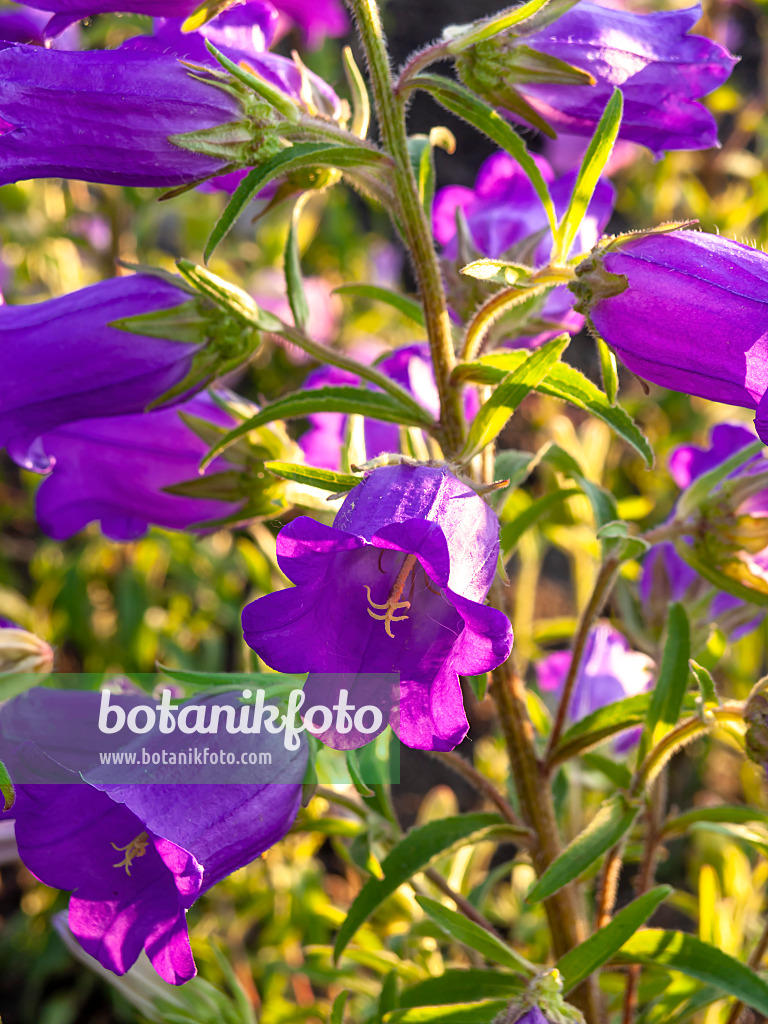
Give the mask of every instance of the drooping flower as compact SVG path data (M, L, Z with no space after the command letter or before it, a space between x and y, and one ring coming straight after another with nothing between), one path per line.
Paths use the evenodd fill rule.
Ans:
M150 524L173 530L201 528L206 521L231 518L242 508L244 517L247 495L256 485L219 457L200 478L197 468L210 446L190 425L189 416L203 424L228 430L236 424L234 418L205 393L177 406L146 413L81 420L66 424L42 435L42 445L54 468L39 487L36 497L36 518L43 531L58 541L69 537L94 520L99 520L103 534L117 541L129 541L143 535ZM190 482L190 493L174 493L170 488Z
M406 389L436 418L439 414L439 400L428 343L415 343L395 350L377 362L377 368ZM318 413L308 416L310 427L298 441L308 463L319 467L337 470L341 467L341 453L349 417L340 413ZM365 418L363 430L365 457L368 461L388 452L398 453L401 448L398 425ZM309 389L332 385L357 385L361 382L354 374L336 367L326 366L313 371L305 380L303 387ZM477 411L478 401L473 390L465 393L465 414L470 421Z
M536 115L557 130L591 137L612 93L617 86L623 94L624 110L619 137L645 145L657 155L666 150L705 149L718 145L715 119L698 100L725 82L737 60L721 46L703 36L689 34L703 14L699 4L683 10L657 11L641 14L606 7L584 0L552 21L546 11L538 23L535 17L519 35L510 30L469 48L458 56L457 69L464 82L521 121L536 122ZM568 66L592 76L594 85L578 77Z
M622 237L600 249L576 268L577 280L570 285L580 299L576 308L587 314L595 331L613 348L623 363L634 373L656 384L722 403L756 409L756 432L766 442L768 435L768 255L743 244L704 232L675 230L671 232Z
M82 947L108 969L122 976L144 949L160 977L170 984L182 984L196 974L185 923L186 912L196 899L227 875L252 861L286 834L298 811L307 746L287 752L277 736L260 736L260 746L267 744L276 763L283 765L286 782L248 785L166 785L140 784L98 787L83 782L67 766L67 741L56 719L74 701L80 710L95 710L90 730L94 733L100 694L37 690L11 701L0 710L0 753L12 777L28 779L35 771L57 783L17 782L14 805L1 818L14 819L19 856L33 874L47 885L71 892L68 925Z
M580 665L568 710L570 721L576 722L602 707L646 691L652 683L655 663L645 654L631 649L625 637L607 622L600 622L590 630ZM572 660L571 651L555 651L535 665L539 683L543 690L559 695L562 691ZM636 738L634 729L631 736L623 735L616 746L623 750Z
M522 255L522 261L537 267L547 263L552 245L552 237L543 207L529 179L517 162L506 153L497 153L485 160L478 172L474 187L448 186L438 190L433 207L433 227L435 238L442 246L451 305L461 317L468 316L477 305L477 281L458 276L448 268L459 256L457 234L457 213L461 212L478 256L501 258L521 249L529 239L529 251ZM558 286L542 299L535 321L542 329L531 335L529 318L521 329L524 333L510 340L516 347L540 345L565 330L576 333L583 324L583 317L573 311L574 298L565 286ZM612 185L606 179L600 179L573 245L572 253L584 252L592 248L600 238L611 216L615 195ZM565 212L576 181L575 171L556 178L547 162L542 157L533 157L548 184L558 217ZM461 252L462 262L471 254Z
M667 541L654 546L644 559L639 591L649 619L663 621L670 600L691 602L706 595L709 585L678 553L678 547L701 546L696 535L700 532L692 520L689 530L683 530L677 544ZM758 489L738 503L738 508L707 519L707 544L722 546L723 535L731 537L735 554L744 557L751 573L768 580L768 486L762 488L758 483ZM712 431L709 446L681 445L672 450L668 462L669 471L678 487L685 490L697 479L756 441L752 431L738 424L719 424ZM728 593L719 590L709 603L706 626L711 620L726 628L731 639L738 639L759 626L765 614ZM728 479L734 482L740 480L748 486L748 478L766 470L765 459L756 456L733 471ZM718 564L713 546L711 564ZM738 551L741 537L745 550Z
M125 49L110 51L66 52L19 44L0 49L0 184L41 177L62 177L109 184L169 188L189 184L236 166L254 166L276 142L264 128L280 120L243 90L224 88L220 78L201 79L202 72L190 73L171 54L146 54Z
M245 640L269 666L280 671L311 672L304 691L311 706L323 692L316 673L400 673L399 709L394 708L391 723L405 745L423 749L453 749L468 730L458 675L482 673L502 663L510 653L513 632L505 615L483 604L495 574L499 548L498 521L490 507L467 485L445 469L400 465L373 470L346 498L331 527L305 517L294 519L278 536L277 555L280 568L296 586L258 599L243 610Z
M3 387L0 396L0 443L21 466L41 472L49 465L39 438L58 427L79 420L139 413L174 387L195 391L209 382L220 351L224 363L240 352L243 361L254 346L246 331L229 321L217 307L164 279L141 274L104 281L69 294L32 305L0 307L0 347L3 369ZM171 316L166 319L166 336L144 335L110 326L114 321L183 307L179 334ZM190 326L199 343L173 337L190 339ZM202 367L203 355L210 367Z

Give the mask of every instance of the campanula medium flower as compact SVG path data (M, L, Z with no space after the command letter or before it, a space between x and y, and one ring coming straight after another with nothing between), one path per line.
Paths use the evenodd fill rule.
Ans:
M602 621L589 632L568 711L571 721L577 721L604 706L646 691L651 686L655 663L646 655L631 649L625 637L608 623ZM572 658L571 651L558 651L550 654L537 664L536 669L540 686L543 690L558 694L562 691ZM622 739L621 748L626 749L626 734ZM634 731L629 740L634 739Z
M619 137L645 145L657 155L666 150L705 149L718 145L715 119L698 100L725 82L737 60L720 45L700 35L689 34L703 14L699 4L683 10L656 11L640 14L606 7L584 0L556 19L539 28L533 18L533 28L516 35L512 30L472 47L458 56L457 69L467 84L518 119L534 121L536 114L557 131L591 136L615 87L623 93L624 111ZM562 66L551 66L548 57L592 75L595 84L581 83ZM519 99L530 106L535 117L529 117Z
M619 237L576 267L577 280L570 285L580 298L576 308L588 314L592 326L631 371L653 383L718 402L757 410L755 423L759 437L768 439L768 254L717 235L679 229L673 232Z
M0 445L23 467L43 472L49 464L39 438L58 427L79 420L139 413L171 389L188 384L190 390L199 389L211 380L211 372L199 374L196 368L204 354L216 363L215 355L225 348L227 357L241 348L243 360L249 353L245 332L231 325L219 310L165 279L140 274L104 281L69 294L35 304L20 306L0 305L0 348L3 365L3 387L0 396ZM157 313L182 307L185 332L190 327L190 300L199 319L199 344L188 340L174 340L175 326L169 318L165 336L151 336L110 326L117 320Z
M98 706L100 694L37 690L9 702L0 712L0 751L12 778L38 771L43 778L57 778L57 783L24 782L16 785L15 803L1 818L14 820L19 855L31 872L46 884L72 893L69 908L69 927L83 948L109 970L124 975L144 949L162 980L177 986L196 974L185 923L186 912L196 899L227 875L252 861L286 834L298 811L307 746L287 752L277 737L260 736L283 766L286 782L248 785L184 785L140 784L97 787L81 781L67 766L67 745L55 720L66 697Z
M423 749L452 749L465 737L468 728L458 675L482 673L504 662L513 644L510 623L501 612L483 605L497 568L499 522L491 509L473 490L446 469L402 465L376 469L348 494L331 527L302 516L281 530L277 544L278 564L295 587L262 597L245 608L242 619L246 641L268 665L279 671L321 673L400 673L399 709L393 713L392 725L405 745ZM311 673L304 690L311 706L317 686Z
M454 263L459 255L457 237L457 213L461 211L478 256L493 258L519 258L537 267L547 263L552 245L552 239L544 209L529 179L515 160L506 153L497 153L486 159L480 168L473 189L462 186L447 186L437 191L433 208L433 227L435 238L443 247L444 261ZM584 319L573 310L574 299L564 285L552 290L544 299L536 315L538 322L547 321L553 326L531 335L529 322L522 326L525 334L513 340L516 347L542 344L564 330L575 332L581 328ZM583 252L592 248L600 238L611 216L615 195L612 185L606 179L600 179L572 248L573 253ZM576 179L575 171L556 178L548 163L541 157L534 158L550 189L557 214L561 216L567 207ZM460 315L470 314L478 302L473 289L475 281L447 272L451 303ZM513 250L522 248L527 239L532 239L530 251L518 256ZM469 292L464 301L461 294L463 290Z
M36 492L36 519L45 533L60 541L83 529L90 521L99 520L103 534L117 541L129 541L143 535L150 524L173 530L192 529L207 521L231 518L245 505L248 488L243 478L238 496L239 475L221 458L207 468L205 477L198 477L198 467L211 444L194 432L185 416L229 431L235 424L234 418L205 393L179 405L145 413L80 420L60 426L42 436L43 449L54 467ZM167 488L190 481L203 496L168 492ZM204 483L210 481L209 495L204 496ZM217 491L223 492L220 501L216 497Z

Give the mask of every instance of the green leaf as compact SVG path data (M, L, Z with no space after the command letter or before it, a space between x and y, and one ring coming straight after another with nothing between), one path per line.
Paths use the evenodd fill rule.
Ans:
M741 1001L762 1015L768 1015L768 984L751 968L715 947L700 940L692 934L656 929L646 929L638 932L624 944L614 958L614 962L622 964L644 964L652 966L665 966L683 973L715 987Z
M377 151L355 146L329 145L325 143L298 143L287 148L250 171L237 187L224 211L211 232L204 251L205 263L232 227L252 198L270 181L299 169L321 167L341 168L381 162L384 156Z
M461 458L468 461L481 451L497 437L514 411L525 397L547 374L570 342L569 335L561 335L541 347L528 357L522 365L508 374L500 383L490 398L480 409L472 422L466 444L461 454Z
M353 488L361 482L361 478L348 474L340 473L322 468L278 461L269 461L264 463L264 468L279 478L289 480L296 483L336 493L340 493Z
M456 81L436 75L423 73L414 77L410 84L427 92L448 110L467 121L490 138L498 145L515 158L529 179L541 202L553 234L557 231L555 209L546 181L519 135L511 127L492 107Z
M351 283L339 286L334 289L334 294L357 296L388 304L406 317L421 326L425 326L425 318L423 308L419 302L400 293L378 285L362 283L358 284Z
M543 901L576 878L621 838L631 827L639 811L637 805L630 805L622 794L618 794L608 802L604 803L591 822L566 848L547 869L534 885L526 897L528 903Z
M472 25L467 27L467 31L460 34L448 42L447 51L454 55L462 52L469 47L499 34L531 18L538 13L541 9L550 4L551 0L529 0L527 2L489 18L483 19ZM567 5L557 4L558 14L562 12L562 8L571 6L574 0L570 0ZM526 32L531 30L529 26L525 26Z
M10 776L4 764L0 760L0 794L3 799L3 810L6 812L12 808L15 800L15 790Z
M422 908L439 927L454 939L466 946L479 952L485 959L531 977L536 973L537 968L506 943L463 915L446 907L429 897L417 896L417 901Z
M259 427L277 420L303 417L317 412L339 412L362 415L369 418L406 425L427 428L434 427L434 423L426 409L417 414L416 408L406 407L388 394L351 386L335 386L296 392L283 396L263 407L257 414L236 427L213 446L201 464L203 471L211 461L240 437Z
M658 886L634 900L615 915L609 923L561 958L556 965L562 977L564 995L570 992L588 978L595 970L608 961L641 926L672 891L671 886Z
M573 457L558 445L552 444L543 459L560 471L570 476L579 487L590 502L598 531L598 535L603 528L615 522L618 518L616 502L612 494L586 478L581 470L580 466Z
M696 554L689 544L683 542L675 543L675 551L682 559L698 573L716 587L746 602L763 607L768 607L768 594L747 586L718 570L713 564L706 562Z
M605 394L578 370L566 363L560 362L555 364L545 379L536 386L536 391L565 401L596 416L613 429L615 433L634 448L651 467L654 462L654 452L647 438L628 414L619 406L612 405ZM485 384L492 384L497 382L526 359L524 350L506 353L493 353L475 362L458 364L453 373L452 380L456 382L463 381Z
M763 442L758 440L746 446L709 471L696 478L689 487L683 490L678 499L675 518L683 521L693 512L698 509L701 503L708 500L718 485L732 473L756 456L764 452L765 448Z
M455 138L446 128L434 127L428 135L418 134L408 137L407 143L410 160L418 188L420 201L427 217L431 218L435 189L435 169L433 149L438 145L449 153L455 152Z
M505 555L513 550L521 537L528 529L537 524L549 510L558 504L580 493L576 487L551 491L535 501L514 519L503 526L500 535L500 546Z
M611 405L615 404L619 386L617 364L615 353L609 347L602 339L598 338L596 342L601 368L602 379L607 399Z
M290 675L282 673L241 673L196 671L167 667L157 661L156 666L157 671L164 676L192 687L194 691L210 690L216 687L229 690L234 690L248 688L252 690L263 689L268 692L282 688L302 689L307 675Z
M382 986L378 1003L378 1023L383 1021L387 1013L394 1010L399 1007L398 976L398 972L394 969L387 974Z
M753 807L721 805L721 806L699 808L679 815L666 821L661 831L664 836L685 833L691 826L703 823L748 824L757 822L768 827L768 812Z
M284 257L284 269L287 295L294 322L301 330L305 330L309 319L309 307L304 287L303 281L298 243L298 222L302 204L298 202L293 206L286 242Z
M621 700L598 709L572 725L562 736L551 757L552 764L558 764L594 747L614 735L628 728L644 724L648 713L652 695L648 693L643 693Z
M345 750L345 755L347 767L354 786L357 791L361 796L366 797L373 796L375 791L369 787L363 779L355 749Z
M344 990L337 995L334 1001L329 1018L329 1024L343 1024L343 1019L345 1006L350 993L348 990Z
M339 930L334 947L334 960L338 959L355 933L382 902L415 874L429 864L431 860L459 841L466 840L475 833L499 824L502 820L499 815L487 813L475 813L434 821L411 830L388 855L381 865L385 876L381 879L370 879L357 896Z
M427 1006L397 1010L385 1016L385 1024L494 1024L500 1014L508 1008L508 1000L486 1000L479 1002L471 1002L462 1004Z
M669 607L666 636L661 665L653 691L643 734L638 751L638 763L642 763L650 748L658 743L660 739L676 725L680 717L689 677L690 639L690 626L683 606L676 601Z
M702 700L705 707L710 706L716 706L720 703L714 679L708 669L691 659L689 662L689 666L699 686L700 694Z
M615 787L622 789L630 789L633 774L626 765L609 757L593 753L584 753L581 759L587 768L600 772L610 780Z
M553 248L553 262L557 263L564 262L568 256L592 198L601 174L611 154L621 123L623 104L622 92L617 87L606 106L582 162L568 206L555 233L555 244Z
M496 969L448 969L438 977L430 977L404 990L399 1000L402 1008L469 1002L480 993L487 997L505 996L510 999L524 990L525 984L519 977L506 974Z

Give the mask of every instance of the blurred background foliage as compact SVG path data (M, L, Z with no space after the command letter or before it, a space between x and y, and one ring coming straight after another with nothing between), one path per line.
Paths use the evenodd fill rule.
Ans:
M250 668L239 626L243 604L283 583L273 561L278 522L200 537L154 530L136 543L118 544L103 538L95 525L63 544L41 536L32 513L36 478L0 454L0 613L42 636L55 647L59 671L152 671L155 662L201 670ZM356 834L354 813L317 798L282 844L217 887L189 912L190 927L200 974L236 1004L237 987L262 1024L327 1021L332 1000L344 987L352 990L352 1021L381 1021L394 983L414 985L475 962L457 944L448 948L405 886L376 912L334 970L328 946L364 876L347 841ZM223 194L196 190L159 204L152 193L72 182L35 181L0 188L1 282L7 303L27 303L68 292L121 271L118 260L173 269L176 257L201 260L204 242L225 201ZM730 81L705 101L720 119L721 150L673 154L658 162L634 147L613 174L619 198L610 231L651 226L661 221L698 219L703 227L762 247L768 237L768 48L768 4L747 0L706 2L703 29L743 57ZM622 374L622 402L647 432L658 458L651 472L599 422L537 394L530 396L501 439L504 446L532 451L551 439L579 458L591 479L617 495L621 515L645 528L665 520L678 493L665 467L668 450L682 442L704 443L713 422L751 419L747 414L651 387ZM300 245L314 313L310 331L330 345L373 354L416 340L411 326L386 306L332 293L342 283L365 281L412 290L413 282L383 213L339 188L310 197L302 219ZM136 1020L138 1010L116 988L76 963L50 922L67 901L13 862L3 867L0 894L0 1013L5 1024L101 1024ZM663 847L657 879L674 884L677 892L654 922L689 931L744 960L760 934L768 872L768 834L755 825L747 838L734 827L700 829ZM599 566L599 550L587 501L580 495L562 503L524 535L508 565L518 660L524 669L548 650L567 645ZM547 955L543 911L523 903L533 872L508 845L486 842L464 847L437 865L452 885L533 960ZM727 735L715 735L677 756L670 771L670 804L686 807L745 800L768 810L768 794L761 771L744 760ZM288 219L280 208L257 221L243 216L211 262L211 268L285 314L281 268ZM473 791L423 754L404 750L401 785L392 788L394 805L403 827L479 806ZM714 629L704 635L695 656L713 669L722 695L743 698L766 669L766 625L734 644ZM396 64L440 25L490 13L497 3L389 0L384 9ZM257 401L298 388L312 365L301 355L267 337L249 368L231 381L239 392ZM457 154L437 152L438 184L470 183L491 146L420 96L411 115L414 132L445 122L458 137ZM567 765L558 780L559 814L566 839L578 833L608 793L608 778L584 759ZM512 797L503 745L492 729L492 709L466 688L472 729L462 751ZM639 563L628 562L608 613L656 659L663 623L645 623L641 638L630 633ZM86 46L115 45L148 23L139 17L97 17L83 29ZM652 998L677 986L684 1007L687 981L660 968L646 972L640 994L646 1024L663 1024ZM339 41L331 40L305 61L343 93ZM501 518L508 521L544 490L546 469L507 499ZM566 356L595 378L597 365L590 340L581 335ZM533 721L546 732L549 712L529 672ZM384 818L373 815L369 845L381 856L388 844ZM694 1016L703 1024L722 1024L728 1014L721 1000ZM641 852L629 846L620 906L631 893L632 866ZM205 1020L203 987L188 986L197 1005L190 1020ZM622 976L606 974L604 988L620 999ZM315 823L330 811L341 824L335 830ZM419 880L424 893L439 895L428 880ZM217 947L235 971L228 979ZM279 45L286 54L299 40L288 38Z

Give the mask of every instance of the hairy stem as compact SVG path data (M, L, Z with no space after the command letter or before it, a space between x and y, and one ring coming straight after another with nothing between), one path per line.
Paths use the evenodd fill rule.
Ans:
M420 289L441 411L441 441L446 455L456 454L462 447L465 429L460 391L449 383L455 360L452 333L440 268L432 237L431 226L421 202L408 151L404 104L394 94L389 61L377 3L373 0L347 0L356 20L367 58L375 106L383 145L394 161L394 188L400 224L409 248Z

